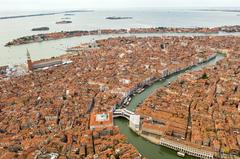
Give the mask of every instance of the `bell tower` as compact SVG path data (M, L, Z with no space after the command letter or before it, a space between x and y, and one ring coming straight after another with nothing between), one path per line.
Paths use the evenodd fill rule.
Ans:
M33 71L33 67L32 62L29 51L28 50L27 48L27 61L28 69L29 71Z

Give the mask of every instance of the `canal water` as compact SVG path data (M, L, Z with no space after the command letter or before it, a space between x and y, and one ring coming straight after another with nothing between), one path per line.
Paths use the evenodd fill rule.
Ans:
M129 123L127 119L121 118L118 118L114 119L115 126L116 124L120 129L121 133L127 136L127 141L131 144L145 157L149 159L175 159L182 158L177 156L175 151L155 144L153 144L148 141L135 133L128 127ZM196 71L208 66L216 64L216 62L224 58L224 56L218 53L217 57L207 62L191 68L191 69L177 73L168 77L164 80L157 82L151 86L147 88L141 93L133 97L127 109L131 111L135 111L135 110L139 104L140 104L148 97L158 89L166 86L171 82L175 80L180 76L186 72L191 71ZM186 159L192 159L196 157L189 156L185 156Z
M81 43L89 42L93 39L105 39L111 37L126 36L130 36L129 34L121 35L102 35L78 37L44 42L11 47L4 47L5 44L13 39L23 36L41 33L43 32L32 32L31 29L35 27L47 26L51 28L48 32L56 32L63 31L82 30L107 29L137 28L141 27L146 28L159 26L164 27L212 27L228 25L235 25L240 24L240 16L233 12L206 12L190 10L165 10L161 11L100 11L81 13L77 13L70 18L74 23L67 25L58 25L54 23L64 17L64 14L48 16L0 20L0 35L1 33L0 42L0 65L15 64L21 64L26 62L26 49L29 49L33 60L37 60L65 54L66 49L77 45ZM149 159L179 159L174 151L151 143L141 137L138 136L128 128L128 120L119 118L113 121L120 127L120 131L128 137L128 142L135 146L141 154ZM140 94L136 95L132 100L128 109L134 111L138 105L142 102L157 89L166 86L170 82L175 80L180 74L170 77L163 81L159 81ZM137 34L141 37L152 36L200 36L201 34L176 34L172 33L166 34L159 33L161 34ZM104 18L108 16L132 16L134 19L128 20L111 21ZM8 16L17 15L34 14L32 13L2 13L1 11L0 16ZM218 57L206 65L213 64L223 57ZM205 64L194 69L200 69L205 66ZM229 33L225 35L239 35L239 33L235 34Z

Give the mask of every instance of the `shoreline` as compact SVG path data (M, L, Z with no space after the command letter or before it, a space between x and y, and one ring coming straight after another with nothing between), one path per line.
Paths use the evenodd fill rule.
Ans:
M145 33L180 33L184 34L191 33L211 34L230 33L239 33L240 31L240 25L235 25L237 26L226 26L210 28L202 28L198 27L194 28L171 28L165 27L145 28L140 28L120 29L108 29L94 30L86 31L82 30L68 31L56 32L41 34L26 36L21 37L8 42L4 45L6 47L17 46L26 44L44 42L44 41L57 40L68 38L78 37L90 35L100 35L117 34L121 35L122 34L130 34L130 36L134 34Z
M93 10L75 10L77 11L72 10L74 11L69 11L57 12L43 13L36 14L22 15L10 16L0 17L0 20L9 19L24 18L33 17L44 16L53 15L66 13L70 13L85 12L93 12Z
M240 12L240 10L238 9L197 9L197 11L204 11L202 12L206 11L209 12L207 11L212 12L231 12L236 13Z

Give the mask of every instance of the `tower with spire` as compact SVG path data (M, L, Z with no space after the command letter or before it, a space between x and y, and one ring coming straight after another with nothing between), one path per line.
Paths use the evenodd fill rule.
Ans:
M28 69L29 71L33 71L33 66L32 62L29 51L27 48L27 61Z

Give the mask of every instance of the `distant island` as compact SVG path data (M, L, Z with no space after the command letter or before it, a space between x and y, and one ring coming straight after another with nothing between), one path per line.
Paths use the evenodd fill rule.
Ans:
M240 10L234 9L198 9L198 11L213 11L226 12L240 12Z
M40 27L36 28L33 28L32 31L48 31L49 29L49 27Z
M66 11L63 13L72 13L85 12L94 12L94 10L69 10L71 11Z
M115 20L128 19L134 19L131 17L119 17L114 16L110 17L107 17L104 19Z
M60 14L64 13L68 14L80 12L93 12L93 10L75 10L71 11L58 12L44 13L35 14L23 15L9 16L4 17L0 17L0 20L7 19L23 18L32 17L42 16L46 16Z
M44 14L38 14L24 15L10 16L4 17L0 17L0 19L11 19L20 18L33 17L41 16L54 15L59 13L46 13Z
M68 24L73 22L71 21L64 21L66 20L62 21L56 22L56 24Z

